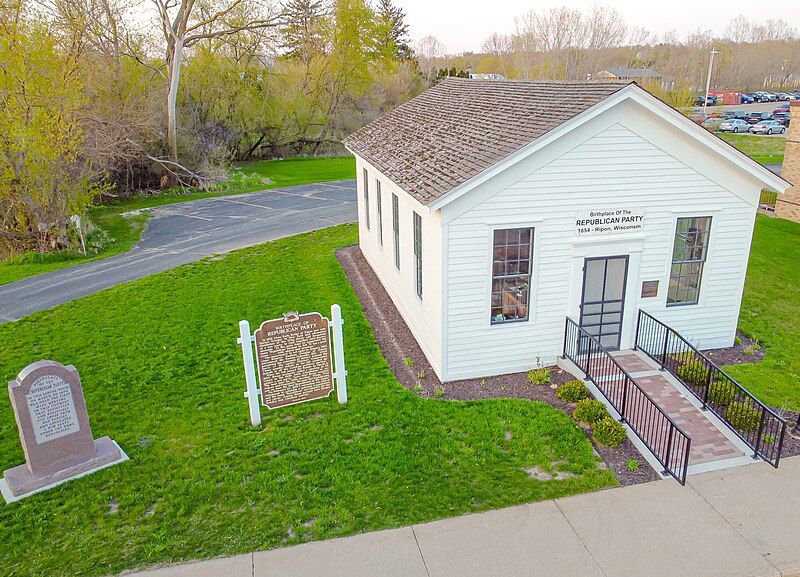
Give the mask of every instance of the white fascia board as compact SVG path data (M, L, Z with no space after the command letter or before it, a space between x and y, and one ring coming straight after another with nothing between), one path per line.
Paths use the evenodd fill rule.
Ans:
M741 170L762 183L765 188L782 193L791 186L791 184L723 141L674 109L634 84L631 84L516 151L501 161L454 188L428 205L431 212L438 210L515 164L625 100L633 100L677 128L690 137L721 155L732 164L734 169Z

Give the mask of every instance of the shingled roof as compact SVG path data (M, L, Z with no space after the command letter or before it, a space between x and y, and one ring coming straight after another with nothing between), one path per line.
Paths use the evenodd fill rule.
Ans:
M363 158L423 204L427 204L502 160L514 152L630 84L623 82L576 82L490 81L449 78L345 138L344 143L353 153Z

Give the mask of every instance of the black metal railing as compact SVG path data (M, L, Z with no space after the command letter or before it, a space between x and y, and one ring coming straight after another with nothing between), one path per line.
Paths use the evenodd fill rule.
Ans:
M753 458L760 457L777 468L779 463L786 429L786 421L765 405L690 343L676 331L641 309L638 318L635 348L643 352L679 379L692 394L703 403L703 409L708 409L722 421L753 450Z
M691 439L633 379L600 343L597 339L571 319L567 318L565 327L564 356L579 367L626 423L664 468L664 473L673 476L680 484L685 485L691 444Z

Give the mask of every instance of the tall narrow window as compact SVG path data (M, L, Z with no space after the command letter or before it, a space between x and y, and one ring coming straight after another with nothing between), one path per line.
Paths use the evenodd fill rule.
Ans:
M367 229L370 229L370 215L369 202L368 179L368 172L365 167L363 170L363 185L364 195L365 217L365 222Z
M396 194L392 194L392 208L393 230L393 243L395 264L397 269L400 269L400 257L399 234L399 219L398 198Z
M667 298L667 305L692 304L698 303L703 270L707 255L708 244L711 221L711 217L694 217L690 218L679 218L677 222Z
M422 220L420 215L415 212L413 214L413 238L414 246L415 268L415 275L416 293L418 297L422 298Z
M496 324L505 322L527 320L529 315L530 286L534 228L516 228L512 229L495 230L493 237L493 256L491 310L491 323Z
M383 247L383 233L382 210L382 199L381 184L380 180L376 179L376 203L378 222L378 238L380 246Z

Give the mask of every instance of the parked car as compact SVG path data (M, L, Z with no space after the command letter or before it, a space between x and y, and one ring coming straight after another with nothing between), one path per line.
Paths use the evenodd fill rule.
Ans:
M756 101L754 96L750 93L743 93L741 99L741 103L744 104L751 104L755 102Z
M722 123L726 120L722 117L714 116L710 116L700 124L702 126L711 131L716 131L720 125Z
M778 101L787 101L791 100L791 98L787 93L781 92L777 92L776 94L775 92Z
M735 133L744 132L748 132L750 128L750 124L749 124L744 120L740 118L731 118L733 119L726 120L719 124L718 129L719 132L730 132Z
M750 125L758 123L762 121L770 120L772 117L769 112L751 112L746 119L746 120Z
M715 106L717 103L717 97L713 95L710 95L706 98L703 94L696 97L694 104L696 106L703 106L705 101L706 106Z
M755 100L755 101L760 103L764 102L768 102L770 101L768 93L761 91L757 91L753 93Z
M756 134L763 133L769 135L776 133L784 134L787 128L774 120L769 120L755 124L750 127L750 132Z
M724 118L738 118L743 119L747 117L748 115L747 111L741 110L730 110L721 112Z
M772 112L772 114L779 113L788 113L790 109L790 107L789 103L785 103L777 106Z
M773 115L773 119L781 124L787 128L790 124L790 113L777 113Z

